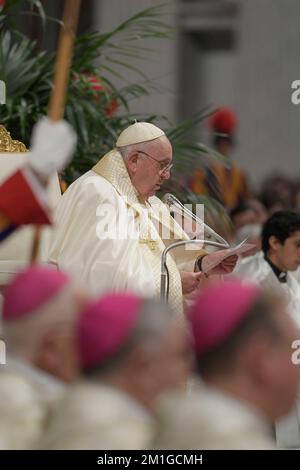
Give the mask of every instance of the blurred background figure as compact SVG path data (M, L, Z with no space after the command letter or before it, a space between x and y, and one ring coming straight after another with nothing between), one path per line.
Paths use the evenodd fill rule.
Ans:
M240 243L247 238L248 242L254 245L253 249L246 252L241 257L248 257L253 255L261 249L261 239L262 223L264 223L267 217L266 211L263 205L256 199L250 199L234 208L230 213L232 224L232 238L233 243Z
M237 231L235 240L238 245L240 243L247 239L247 242L254 245L253 248L242 254L241 255L242 258L252 256L256 253L261 249L261 232L262 228L260 224L248 224L250 225L246 225Z
M276 448L272 430L272 423L291 409L296 399L300 372L299 368L293 365L291 359L291 344L299 335L296 325L287 313L284 301L275 295L269 295L253 285L244 285L236 280L214 284L205 287L190 312L190 318L196 362L196 374L200 380L188 396L183 397L175 394L161 405L158 432L156 438L156 447L163 449L268 449Z
M47 419L50 410L65 391L65 384L75 379L78 374L78 364L73 349L74 342L73 333L74 322L79 312L86 304L86 294L72 282L69 276L52 268L35 265L18 274L6 288L3 309L3 330L7 353L6 364L0 371L0 449L24 449L30 447L39 436Z
M259 196L260 201L262 202L270 216L275 212L282 210L288 210L293 208L293 199L294 185L291 179L287 177L283 176L279 174L275 174L266 178L263 182L261 186L261 190Z
M230 215L232 221L234 226L235 231L237 231L245 226L254 224L258 224L262 225L268 217L267 211L263 205L259 200L255 199L247 199L244 203L237 206L231 210Z
M224 107L215 112L210 119L210 126L213 134L212 137L214 148L221 154L229 158L226 167L223 163L215 162L211 163L204 174L202 169L196 170L192 187L195 193L206 193L220 202L228 209L232 209L243 202L250 197L250 193L246 177L244 173L232 159L231 154L234 147L237 122L236 116L232 110Z
M230 213L231 219L233 223L235 231L237 231L245 226L253 224L255 224L257 221L256 215L254 210L250 205L245 202L245 203L239 205L232 209Z
M293 205L294 209L300 212L300 181L296 181L294 185L293 200Z
M145 300L132 294L123 294L107 295L91 304L80 317L76 331L77 343L83 380L71 387L63 400L58 406L39 447L45 449L143 449L147 447L152 437L155 422L153 412L156 400L161 393L177 388L184 387L189 373L189 356L187 352L187 334L181 319L177 319L167 306L152 300Z

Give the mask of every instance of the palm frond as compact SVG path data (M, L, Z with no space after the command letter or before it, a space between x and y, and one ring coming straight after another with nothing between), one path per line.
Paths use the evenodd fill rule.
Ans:
M100 157L113 147L119 132L137 119L158 124L165 130L173 145L175 167L174 176L169 184L179 192L181 201L186 202L194 200L193 194L177 181L183 176L189 177L195 161L204 168L209 158L213 158L228 165L228 159L191 138L191 130L197 126L212 113L213 109L209 106L202 108L199 112L177 125L173 125L165 115L130 114L131 101L161 90L144 75L141 65L149 54L155 54L155 48L149 48L146 40L150 38L159 40L169 38L173 32L172 28L162 20L165 10L161 5L138 12L109 33L89 32L79 36L76 40L65 110L65 117L76 130L78 137L78 144L73 160L65 172L66 179L70 182L92 167ZM55 56L44 51L37 52L36 43L16 30L13 20L16 9L27 4L29 8L17 14L29 15L39 15L43 24L48 19L44 13L42 2L38 0L8 0L0 15L0 78L6 82L7 90L7 105L0 107L0 120L10 131L13 137L22 141L28 145L33 126L41 115L46 115L52 85ZM128 70L139 79L132 83L127 80ZM112 104L118 106L118 112L113 114L109 111ZM91 77L97 81L98 86L92 86ZM215 207L208 199L209 207Z

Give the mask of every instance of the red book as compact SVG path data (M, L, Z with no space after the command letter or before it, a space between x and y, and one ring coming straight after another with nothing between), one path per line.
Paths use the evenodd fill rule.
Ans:
M27 166L17 171L0 185L0 211L9 219L10 223L17 226L19 225L38 224L38 225L51 224L50 211L47 202L46 192L41 184Z

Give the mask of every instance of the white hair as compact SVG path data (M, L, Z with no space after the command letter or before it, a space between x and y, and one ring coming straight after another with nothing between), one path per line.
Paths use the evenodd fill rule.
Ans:
M170 325L170 322L174 316L174 314L170 307L154 299L145 299L143 306L136 325L133 331L130 341L131 343L136 345L140 344L145 345L145 342L154 343L157 345L162 339Z
M154 143L159 142L163 139L168 139L166 135L162 135L162 136L156 138L152 140L138 143L124 146L120 147L117 147L117 149L120 153L124 159L126 159L130 153L134 152L135 151L144 151L150 146Z
M126 159L130 153L134 152L135 151L144 151L148 143L149 142L143 142L141 143L133 144L120 147L117 147L117 149L120 153L124 159Z

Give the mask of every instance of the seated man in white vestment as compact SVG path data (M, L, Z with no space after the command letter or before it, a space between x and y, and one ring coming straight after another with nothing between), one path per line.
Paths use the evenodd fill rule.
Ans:
M259 287L253 284L243 284L237 279L205 286L188 314L191 323L196 372L199 381L187 395L174 394L161 402L156 440L156 447L162 449L275 449L275 441L272 426L274 420L287 413L295 402L300 375L300 369L291 362L291 343L299 333L293 320L286 313L285 299L262 292Z
M101 158L93 168L75 181L63 195L58 207L55 218L57 227L50 253L49 261L67 270L84 282L91 291L98 294L107 290L130 290L146 296L158 296L160 291L161 255L166 246L175 241L188 240L188 236L170 215L169 210L155 195L165 180L169 178L172 165L172 146L163 131L152 124L143 122L131 125L120 134L114 149ZM177 247L166 259L169 273L169 301L178 310L182 310L182 294L190 294L199 287L201 273L197 272L197 259L207 253L198 247L196 251ZM213 274L223 274L233 271L237 258L232 256L213 269Z
M294 273L300 267L300 214L293 211L280 211L273 214L266 222L263 227L262 234L262 250L254 256L243 260L237 267L235 271L235 275L243 277L269 289L275 292L282 292L287 298L289 305L289 311L296 323L300 326L300 285ZM276 424L276 434L278 446L283 447L296 447L300 448L300 402L298 401L291 415Z
M66 384L76 379L79 373L78 363L72 351L74 339L73 326L78 313L87 304L86 294L64 273L50 267L35 265L18 274L6 288L3 306L3 335L6 346L6 364L0 366L0 449L29 449L39 437L48 418L48 415L55 403L65 391Z
M162 392L185 386L190 370L190 357L188 353L188 335L181 317L177 318L169 308L152 299L145 299L129 293L108 294L92 303L80 317L76 329L76 342L84 379L71 386L62 400L58 405L48 425L39 447L43 449L99 449L146 449L153 438L155 421L153 412L157 398Z

